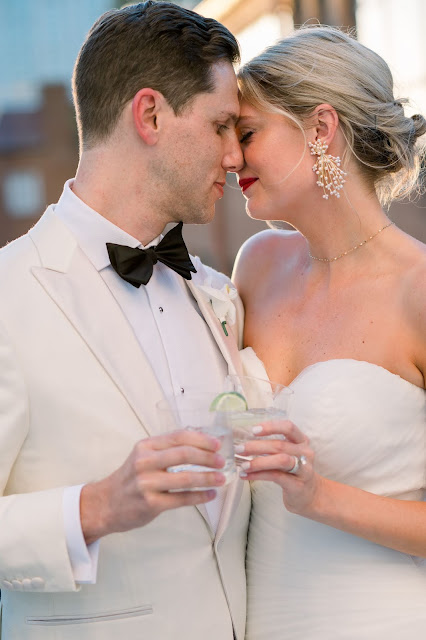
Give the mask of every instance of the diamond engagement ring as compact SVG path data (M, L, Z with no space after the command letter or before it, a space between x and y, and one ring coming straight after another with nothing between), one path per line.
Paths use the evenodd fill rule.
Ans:
M307 464L307 460L305 456L303 455L299 457L293 455L294 461L294 465L291 469L286 472L292 474L297 474L298 471L301 465L303 466Z

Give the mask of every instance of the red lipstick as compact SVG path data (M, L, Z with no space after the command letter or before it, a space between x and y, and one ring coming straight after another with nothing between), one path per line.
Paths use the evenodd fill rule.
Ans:
M243 194L246 189L247 189L255 182L259 179L258 178L254 178L252 177L250 178L240 179L239 181L239 185L242 190Z

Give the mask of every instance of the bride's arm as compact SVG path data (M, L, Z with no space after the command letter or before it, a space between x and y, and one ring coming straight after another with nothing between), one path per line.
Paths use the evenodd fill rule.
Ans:
M276 483L283 489L283 502L288 511L361 537L376 543L408 554L426 557L426 502L400 500L379 496L360 489L339 483L320 476L313 469L314 454L307 439L293 423L282 421L280 430L285 436L287 440L251 440L246 443L243 454L260 456L243 465L247 480L268 480ZM297 474L291 474L287 471L294 466L294 456L302 456L306 457L306 464L300 465ZM265 425L261 435L269 435L278 431L276 424L269 426Z
M379 496L320 477L314 481L317 488L311 504L305 506L305 512L301 514L323 523L405 553L426 557L426 502L406 501ZM426 258L409 275L405 284L405 305L407 324L412 329L413 341L413 362L423 375L424 385L426 389Z
M322 485L317 492L316 500L312 503L307 513L310 518L341 530L367 539L373 542L408 554L426 557L426 503L422 502L400 500L375 495L354 487L347 486L321 477L318 485Z
M416 366L421 372L423 376L424 387L426 388L426 250L425 257L421 264L409 274L405 286L404 305L407 323L412 330L413 338L413 351L412 358Z

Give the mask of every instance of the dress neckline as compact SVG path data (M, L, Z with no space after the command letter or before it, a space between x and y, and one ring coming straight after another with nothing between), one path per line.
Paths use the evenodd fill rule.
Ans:
M388 370L380 365L363 360L359 360L351 358L336 358L328 360L319 361L303 368L301 372L286 386L291 387L301 379L306 373L315 368L332 363L344 363L342 362L358 363L365 366L373 367L378 370L383 372L388 375L401 380L404 383L417 390L424 392L426 391L425 389Z

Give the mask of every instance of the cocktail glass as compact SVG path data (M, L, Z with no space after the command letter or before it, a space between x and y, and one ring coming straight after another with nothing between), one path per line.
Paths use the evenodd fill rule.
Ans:
M234 455L233 434L229 421L227 413L220 411L214 411L210 410L213 401L218 395L218 391L192 392L185 390L184 394L167 398L157 404L158 414L163 431L168 432L178 429L186 429L206 433L220 440L221 446L218 452L225 460L225 464L223 468L218 469L195 464L184 464L172 466L166 469L170 472L193 471L197 472L212 471L218 471L224 474L226 479L225 484L229 483L234 477L236 470ZM191 490L207 489L205 487L198 487Z
M266 436L259 436L253 433L253 428L262 424L287 420L290 403L293 391L284 385L267 380L248 376L229 375L226 379L225 390L240 393L246 400L248 407L246 411L234 411L227 414L227 421L233 432L234 445L243 444L248 440L262 438L271 439L285 439L284 435L278 434ZM236 454L237 463L246 460L250 460L254 457Z

